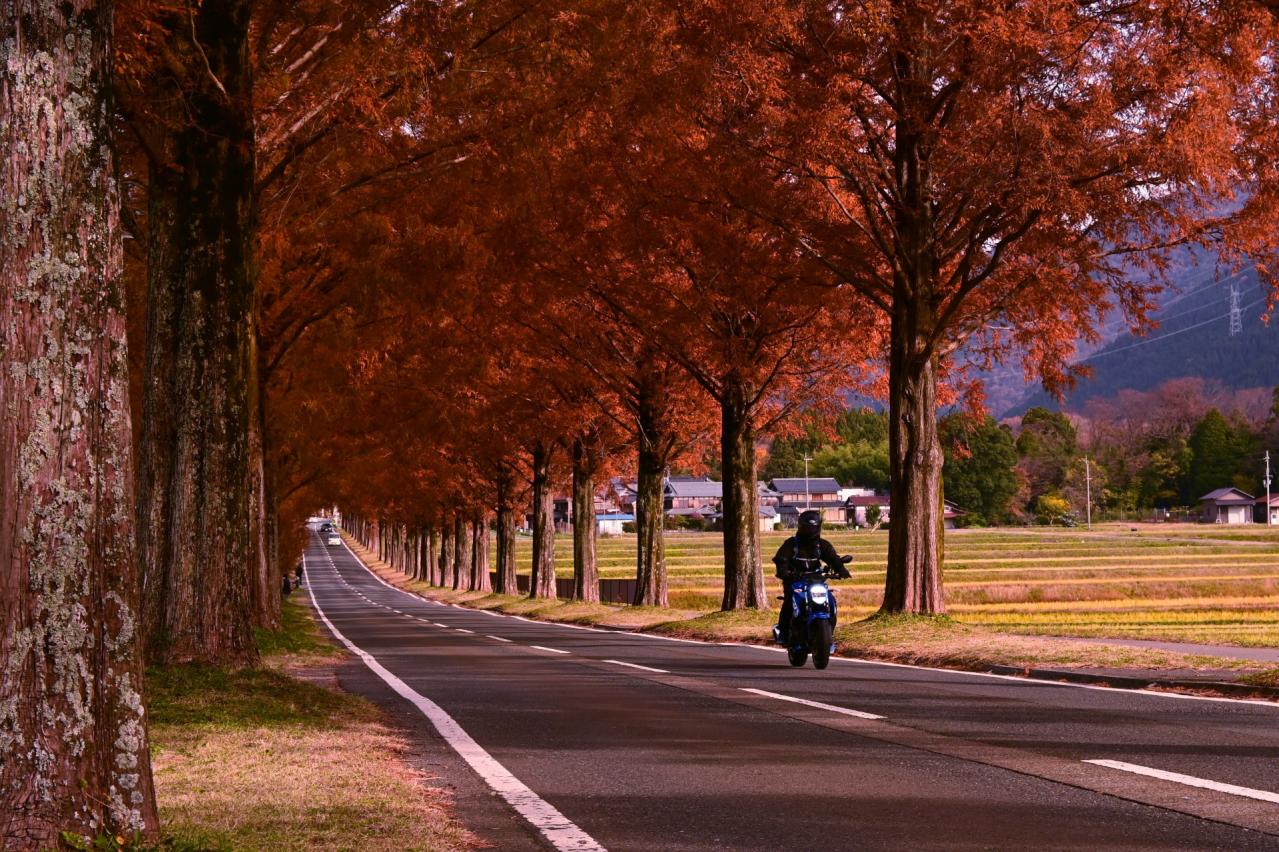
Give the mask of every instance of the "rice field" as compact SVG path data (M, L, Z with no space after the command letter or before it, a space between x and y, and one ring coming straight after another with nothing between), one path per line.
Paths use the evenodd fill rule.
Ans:
M1144 524L1140 525L1095 525L1094 531L1035 528L947 531L944 576L949 611L957 620L1010 633L1092 637L1156 639L1258 646L1279 645L1279 528ZM722 589L722 545L719 533L668 532L666 550L672 606L688 609L717 609ZM853 579L837 583L844 614L861 618L879 608L885 574L887 532L831 532L827 536L840 552L854 555ZM600 537L598 554L601 578L634 577L635 536ZM781 588L772 577L771 556L785 538L784 532L761 535L765 572L774 596ZM561 535L556 541L558 572L571 572L571 539ZM521 536L517 546L518 571L528 574L532 541Z

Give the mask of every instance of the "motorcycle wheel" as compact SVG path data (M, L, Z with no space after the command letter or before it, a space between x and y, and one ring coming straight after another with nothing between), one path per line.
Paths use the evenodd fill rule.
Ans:
M811 641L813 666L817 669L825 669L829 663L830 649L832 638L832 631L830 622L824 619L815 622L811 630Z
M808 654L807 650L803 649L788 648L788 657L790 664L794 667L801 667L805 664Z

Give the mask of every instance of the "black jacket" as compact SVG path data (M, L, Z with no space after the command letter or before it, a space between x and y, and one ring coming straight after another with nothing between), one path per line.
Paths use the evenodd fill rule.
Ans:
M791 561L796 556L812 559L818 559L832 570L837 576L846 577L850 575L831 543L823 538L805 541L793 535L782 544L773 559L776 569L776 576L785 579L794 571Z

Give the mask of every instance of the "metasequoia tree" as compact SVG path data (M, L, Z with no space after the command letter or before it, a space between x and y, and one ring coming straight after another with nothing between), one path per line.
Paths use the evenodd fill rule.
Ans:
M1006 5L932 0L879 0L869 3L712 4L680 20L685 44L714 68L721 108L705 113L703 127L734 142L736 153L777 174L774 201L741 198L742 208L770 223L825 269L827 280L874 308L888 327L891 493L890 541L883 611L943 612L941 452L937 428L938 388L961 351L994 358L1018 348L1028 371L1055 388L1069 384L1075 371L1065 364L1078 337L1092 338L1105 312L1118 306L1138 328L1161 284L1169 249L1188 244L1212 247L1229 260L1268 255L1275 236L1264 204L1246 203L1273 184L1275 143L1272 65L1275 23L1258 8L1229 3L1050 2Z
M74 4L8 4L0 18L0 214L0 394L6 412L0 420L0 764L0 845L7 849L46 849L60 845L62 831L85 839L104 834L154 834L157 822L143 704L133 516L132 441L129 415L119 199L109 135L108 80L111 52L112 4L87 1Z

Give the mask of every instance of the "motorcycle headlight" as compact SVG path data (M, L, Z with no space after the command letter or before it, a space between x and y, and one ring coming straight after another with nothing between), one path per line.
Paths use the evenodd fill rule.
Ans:
M818 604L824 604L828 602L828 587L822 584L815 584L810 587L809 594L813 603Z

